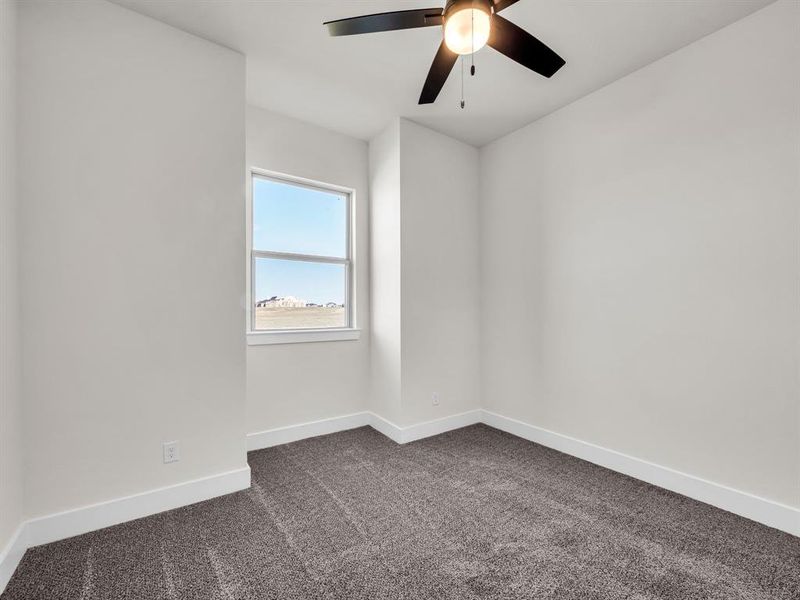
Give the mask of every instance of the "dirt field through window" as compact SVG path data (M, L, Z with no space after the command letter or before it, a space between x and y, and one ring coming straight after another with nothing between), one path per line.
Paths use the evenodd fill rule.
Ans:
M275 329L296 329L346 327L344 307L256 307L256 330Z

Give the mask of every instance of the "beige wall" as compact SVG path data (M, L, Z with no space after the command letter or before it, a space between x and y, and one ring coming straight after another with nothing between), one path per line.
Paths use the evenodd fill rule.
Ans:
M798 2L780 1L488 146L482 150L482 263L483 403L489 410L779 502L800 507L800 385L798 381L800 317L799 259L800 155L800 47Z
M243 56L107 2L28 2L20 5L19 50L19 123L20 259L22 309L26 516L32 517L245 467L245 341L242 333L244 280L244 216L245 77ZM162 464L162 441L180 440L181 462Z
M16 145L15 138L16 75L15 71L16 5L15 0L0 0L0 554L3 550L21 521L22 508L21 406L19 376L19 318L17 252L17 202L15 182Z
M248 106L247 119L247 165L350 188L355 190L356 323L362 330L361 340L252 346L247 349L247 432L253 433L269 429L358 412L366 409L369 362L368 215L368 150L365 142L287 117ZM244 340L245 319L237 327ZM244 269L246 257L242 252L241 264Z

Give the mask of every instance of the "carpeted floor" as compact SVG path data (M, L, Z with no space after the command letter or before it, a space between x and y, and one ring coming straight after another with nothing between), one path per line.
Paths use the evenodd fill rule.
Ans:
M800 539L478 424L400 447L368 427L250 453L253 485L250 490L29 550L1 600L318 599L581 599L707 599L800 599Z

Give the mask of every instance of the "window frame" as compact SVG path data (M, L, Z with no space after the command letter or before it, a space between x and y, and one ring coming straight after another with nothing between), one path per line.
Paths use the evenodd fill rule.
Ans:
M256 345L307 342L353 340L359 339L360 331L356 325L355 272L354 214L355 190L350 188L254 167L248 169L246 221L247 219L247 322L246 327L248 345ZM343 196L346 206L346 252L344 258L288 252L256 250L253 246L253 201L253 191L256 178ZM281 329L256 329L255 322L256 287L254 282L257 258L300 261L304 262L343 265L345 274L344 305L345 323L343 327Z

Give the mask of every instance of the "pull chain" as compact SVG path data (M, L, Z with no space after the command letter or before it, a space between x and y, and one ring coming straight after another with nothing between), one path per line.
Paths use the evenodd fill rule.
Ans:
M474 61L475 50L474 23L474 9L471 15L472 24L471 33L471 58L470 75L474 76L476 72ZM465 109L464 88L465 70L464 57L462 54L461 59L461 95L460 108Z
M475 11L473 10L471 14L472 23L471 34L472 49L471 56L471 67L470 72L471 76L474 76L476 71L474 61L475 49L474 26L474 19Z
M460 62L461 62L461 98L460 105L461 109L465 109L464 88L464 58L462 54Z

